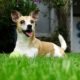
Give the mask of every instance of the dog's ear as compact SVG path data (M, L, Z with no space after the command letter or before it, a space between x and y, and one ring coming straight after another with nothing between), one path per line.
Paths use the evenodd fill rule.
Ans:
M15 10L11 11L11 17L13 22L17 22L18 19L21 15L22 17L21 13Z
M36 22L39 17L39 12L41 11L37 9L37 10L32 11L29 15L33 17L32 18L36 19L35 20Z

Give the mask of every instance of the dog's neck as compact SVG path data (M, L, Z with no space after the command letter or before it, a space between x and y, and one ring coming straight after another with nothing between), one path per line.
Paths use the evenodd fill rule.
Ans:
M28 41L29 43L30 38L29 38L22 32L18 32L17 30L17 40L22 42L23 41Z
M28 37L22 32L18 32L17 30L17 42L20 43L25 43L26 41L27 45L33 44L32 43L35 38L35 33L34 31L32 37Z

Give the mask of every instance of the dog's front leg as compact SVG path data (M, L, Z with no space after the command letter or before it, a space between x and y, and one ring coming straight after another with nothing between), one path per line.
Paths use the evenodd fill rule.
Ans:
M29 48L31 49L26 49L24 52L22 49L22 51L18 49L19 50L14 49L14 50L10 55L10 57L21 57L25 56L29 58L33 58L37 56L38 54L38 49L36 48Z
M27 55L25 56L33 58L36 57L38 54L38 49L36 48L29 48L31 49L27 49L26 54L23 55Z
M20 53L22 52L14 51L10 54L10 57L22 57L24 55Z

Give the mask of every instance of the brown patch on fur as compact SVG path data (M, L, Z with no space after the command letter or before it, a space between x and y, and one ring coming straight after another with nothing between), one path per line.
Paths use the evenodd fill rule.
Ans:
M40 12L37 8L37 10L31 12L30 15L31 17L32 15L32 19L33 17L36 21L37 20L39 16L39 12Z
M31 16L22 16L17 20L16 25L17 23L17 30L20 32L22 32L22 29L19 27L21 26L20 21L25 20L29 20L27 19L35 21ZM36 23L32 24L32 26L36 25L34 24ZM35 32L35 29L34 30Z
M64 49L61 48L60 51L60 52L63 56L65 54Z
M38 39L36 38L30 43L31 47L33 47L31 46L38 48L38 55L47 55L45 54L50 53L51 56L54 52L54 50L53 43L41 41Z
M17 22L18 18L23 15L20 14L22 13L17 12L19 11L13 10L11 13L11 15L13 22Z

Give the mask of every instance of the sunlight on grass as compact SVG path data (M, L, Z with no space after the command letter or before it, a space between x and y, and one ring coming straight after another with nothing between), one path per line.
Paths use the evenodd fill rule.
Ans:
M79 63L80 59L80 54L70 54L66 57L62 58L44 57L37 57L32 59L24 57L20 58L9 58L9 56L7 55L0 55L0 80L79 80L80 78L80 61Z

